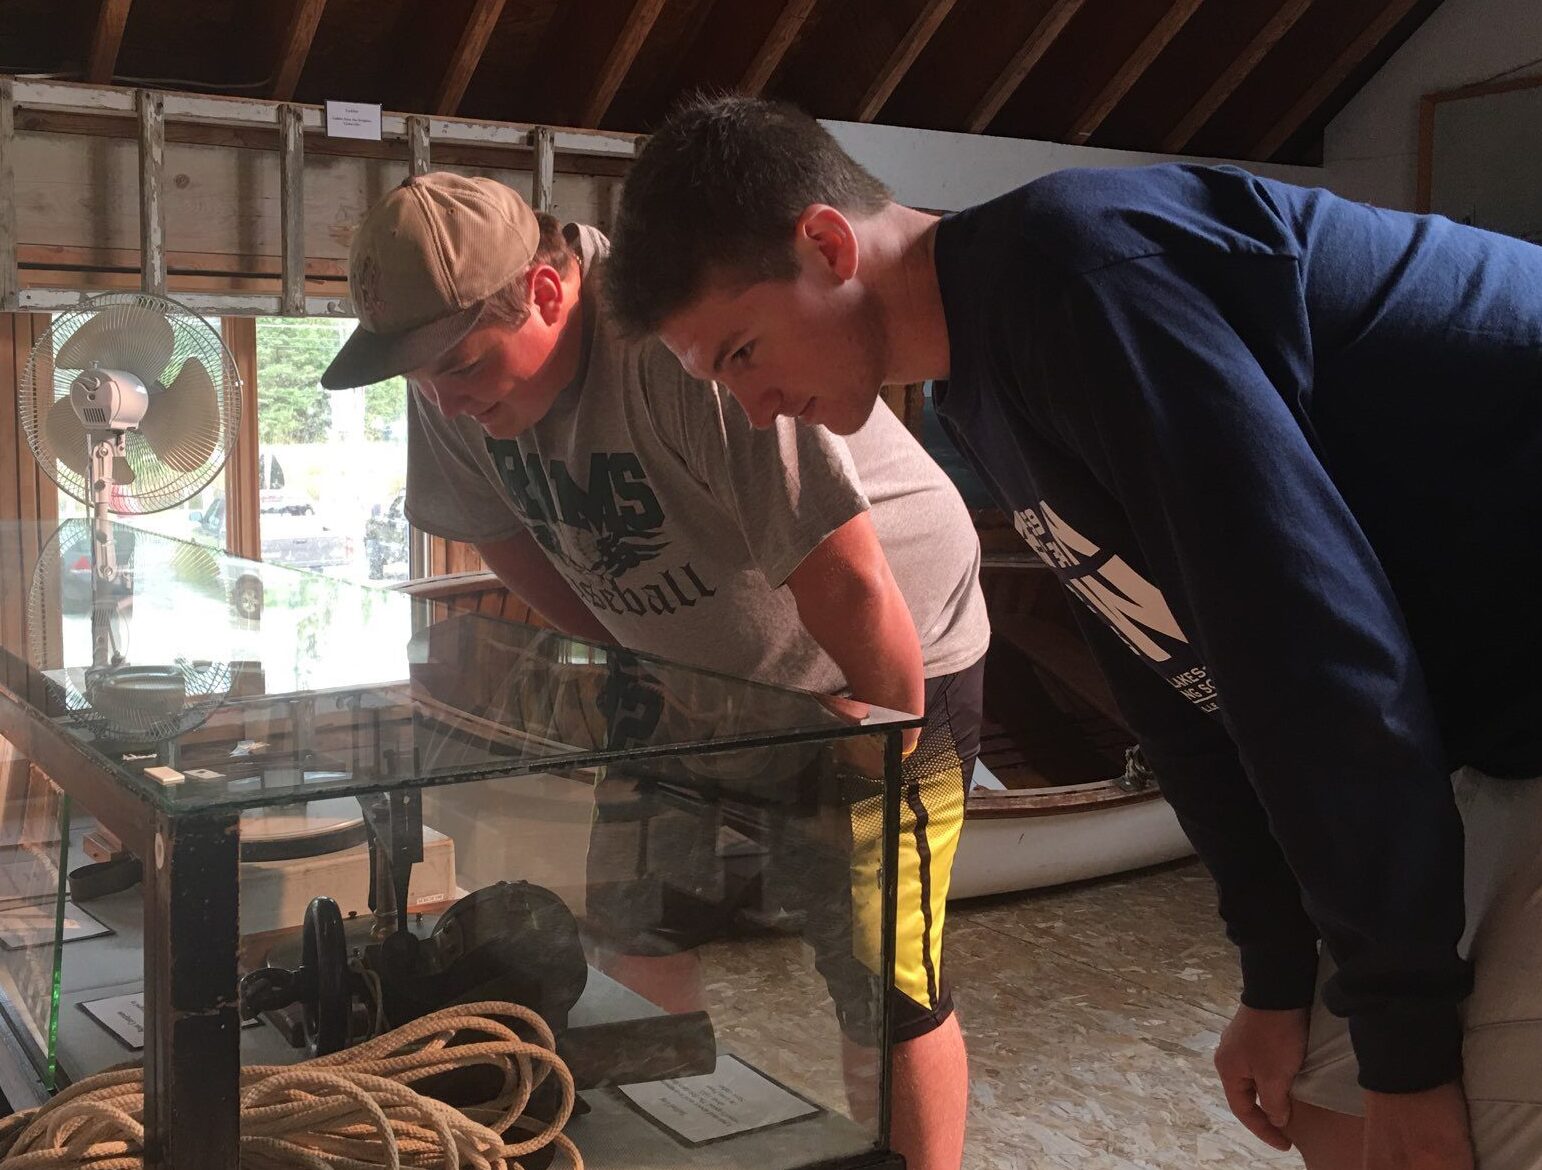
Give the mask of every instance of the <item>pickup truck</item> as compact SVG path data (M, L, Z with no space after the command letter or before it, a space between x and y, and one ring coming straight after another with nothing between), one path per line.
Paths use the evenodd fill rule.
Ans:
M260 519L262 538L263 560L269 563L313 571L351 563L354 552L354 540L311 514L295 514L286 508L270 509L263 506ZM224 496L217 496L208 509L194 519L195 539L221 547L225 545L226 513Z
M332 528L313 514L297 514L285 507L274 509L261 507L262 558L266 563L317 572L352 563L354 555L354 538ZM226 545L226 512L225 497L216 497L206 511L191 513L194 540L220 548ZM262 588L259 579L244 577L227 583L233 606L241 617L253 619L260 615L262 604Z

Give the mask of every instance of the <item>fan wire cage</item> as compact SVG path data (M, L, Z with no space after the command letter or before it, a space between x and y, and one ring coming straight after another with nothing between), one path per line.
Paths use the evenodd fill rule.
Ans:
M201 724L224 700L231 684L233 647L220 640L219 631L204 627L182 631L174 646L155 646L165 658L97 674L73 662L48 632L60 626L67 610L62 586L72 567L88 564L92 535L91 521L67 519L41 551L27 600L30 662L44 673L56 703L97 736L152 742L173 738ZM140 569L199 594L220 597L224 591L218 556L211 550L119 524L114 527L126 580L132 581ZM132 589L104 603L115 646L131 658ZM76 606L88 611L96 603L87 586L79 591Z
M149 403L138 427L125 433L125 453L114 468L110 510L121 515L145 514L173 507L193 497L217 475L234 447L240 421L241 383L232 357L214 326L175 300L144 293L113 293L95 297L60 315L33 348L19 390L19 419L35 457L61 490L83 503L90 503L88 432L70 403L70 389L77 376L93 367L127 373L145 385Z

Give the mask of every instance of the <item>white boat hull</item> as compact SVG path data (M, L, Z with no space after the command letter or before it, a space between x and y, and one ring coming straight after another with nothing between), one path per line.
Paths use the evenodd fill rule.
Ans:
M1068 790L1048 790L1042 801L1027 793L972 793L952 873L949 900L1039 888L1109 875L1192 855L1193 850L1168 803L1155 793L1129 799L1110 784L1079 786L1089 799L1063 804ZM1099 789L1108 794L1106 799L1098 799Z

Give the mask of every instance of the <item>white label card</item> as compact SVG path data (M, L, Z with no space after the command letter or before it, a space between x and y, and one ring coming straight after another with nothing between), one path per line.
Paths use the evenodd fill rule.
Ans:
M50 900L5 909L0 915L0 945L11 951L53 942L55 927L55 903ZM62 942L66 943L111 933L110 929L92 916L79 909L72 901L65 901Z
M81 1002L80 1008L110 1031L127 1047L136 1051L144 1048L144 1026L145 1014L143 992L128 994ZM240 1021L243 1029L261 1026L262 1020L254 1018Z
M144 1009L142 992L80 1003L80 1007L111 1032L127 1047L134 1050L142 1050L144 1046Z
M381 105L366 103L326 101L326 132L328 136L379 141L382 137L381 126Z
M619 1090L642 1112L689 1144L697 1145L788 1122L819 1113L819 1108L785 1089L734 1056L721 1055L713 1074L623 1086Z

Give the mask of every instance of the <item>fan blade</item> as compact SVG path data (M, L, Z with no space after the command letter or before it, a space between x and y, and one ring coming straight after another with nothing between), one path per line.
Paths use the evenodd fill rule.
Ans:
M148 388L158 384L175 349L173 326L162 313L137 305L120 305L101 310L72 334L60 348L55 361L56 369L84 370L94 362L103 368L122 370L134 375Z
M84 479L88 478L90 458L87 432L74 410L70 400L68 396L56 400L45 418L42 434L49 451L58 461Z
M89 488L91 458L88 432L75 413L70 398L58 399L46 416L43 429L44 445L52 455L86 481ZM114 458L112 475L116 484L125 485L133 483L136 477L134 470L125 457L118 456Z
M172 384L152 396L148 409L138 428L157 456L167 465L180 472L191 474L202 468L215 451L219 436L219 403L214 384L207 370L198 358L188 358Z

